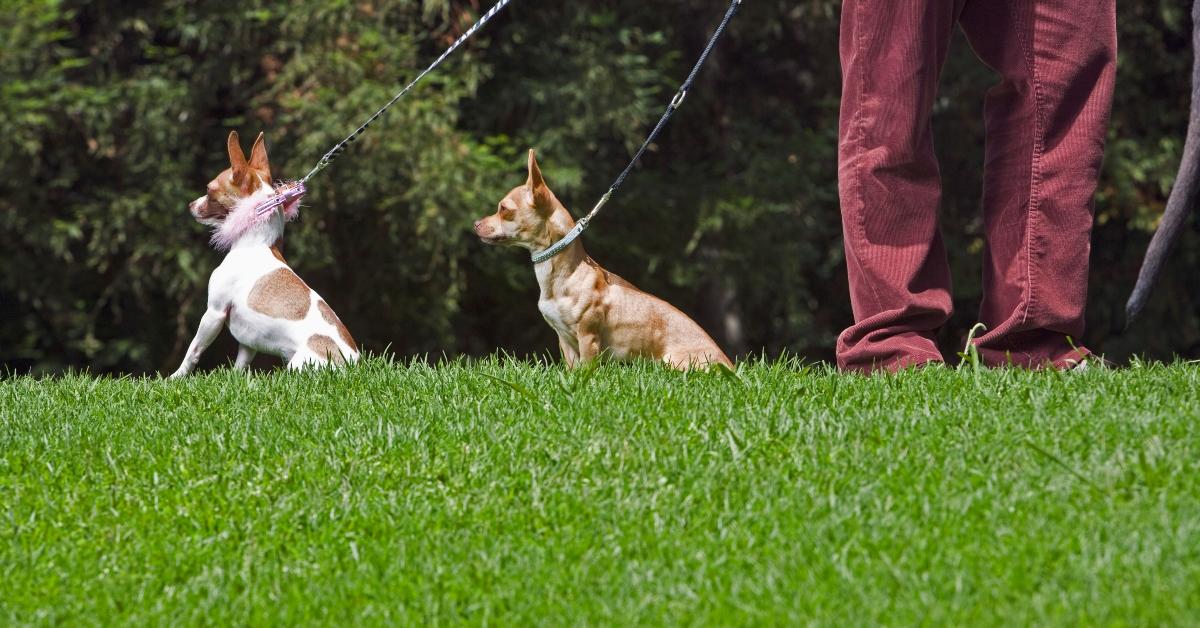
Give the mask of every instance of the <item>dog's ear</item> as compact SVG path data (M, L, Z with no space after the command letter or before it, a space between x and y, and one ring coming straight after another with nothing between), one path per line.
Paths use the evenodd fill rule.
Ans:
M528 152L528 163L527 161L528 173L527 186L536 192L540 188L546 188L545 182L537 162L535 150L531 148Z
M249 168L246 157L242 150L238 133L236 130L230 132L227 141L227 148L234 184L239 187L243 187L247 180L249 172Z
M271 179L264 133L260 132L257 137L254 143L248 165L251 170L261 173L265 181L270 182Z
M528 175L527 186L532 193L535 205L540 211L549 212L553 210L555 203L553 196L548 187L543 177L536 159L536 154L534 149L530 149L528 155Z

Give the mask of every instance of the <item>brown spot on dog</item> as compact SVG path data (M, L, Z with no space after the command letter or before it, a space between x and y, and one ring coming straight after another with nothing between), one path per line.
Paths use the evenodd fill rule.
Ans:
M283 240L281 236L273 243L271 247L271 251L274 257L281 262L285 264L287 263L282 253L282 248Z
M330 306L329 306L322 300L318 300L317 306L321 314L325 321L336 328L341 338L345 344L351 347L356 347L357 345L345 326L342 323Z
M256 282L250 293L248 301L251 309L270 317L291 320L301 320L306 317L311 303L310 288L293 272L287 268L281 268L264 275Z
M314 334L308 339L307 344L310 349L319 356L323 357L336 364L344 364L344 359L339 348L334 340L328 336L320 334Z

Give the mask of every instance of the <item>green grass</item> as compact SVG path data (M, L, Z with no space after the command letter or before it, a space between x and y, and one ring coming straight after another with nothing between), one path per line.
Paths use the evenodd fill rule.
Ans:
M80 377L0 380L0 623L309 624L665 624L1192 624L1200 611L1200 366L1180 365L1073 373L929 369L867 379L783 363L743 364L740 379L718 373L678 374L645 363L577 372L513 361L456 362L436 368L372 360L345 372L235 374L225 369L179 382Z

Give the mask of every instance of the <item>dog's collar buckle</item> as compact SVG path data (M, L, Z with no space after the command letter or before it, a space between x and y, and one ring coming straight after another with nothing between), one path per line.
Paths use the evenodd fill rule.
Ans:
M600 199L589 213L580 219L570 231L562 238L543 251L531 254L532 263L538 264L555 256L562 251L579 237L587 227L590 222L611 198L616 188L614 185Z
M261 216L281 207L285 207L303 196L308 192L302 180L290 183L287 183L280 186L272 197L256 206L255 211L257 216Z

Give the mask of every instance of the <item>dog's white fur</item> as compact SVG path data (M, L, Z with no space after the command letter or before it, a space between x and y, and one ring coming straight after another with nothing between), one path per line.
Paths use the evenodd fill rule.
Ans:
M195 368L201 356L226 323L240 346L234 367L245 370L258 352L281 356L291 369L330 363L335 356L322 355L310 348L309 340L317 335L332 338L346 363L359 359L358 349L344 341L336 326L327 321L317 307L322 298L309 287L309 305L307 313L302 320L290 320L268 316L254 309L250 303L250 296L259 280L268 274L288 266L275 255L271 248L283 235L285 221L283 208L278 208L268 219L249 228L232 242L224 260L212 273L209 280L207 310L179 368L171 377L175 378L187 375ZM227 220L233 220L236 212L253 211L255 206L272 197L272 187L259 179L258 190L238 203ZM189 206L194 214L198 205L207 201L202 196Z

